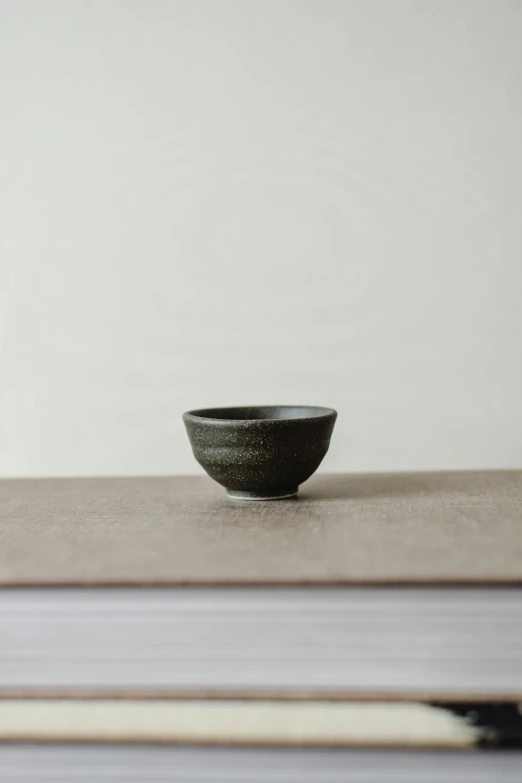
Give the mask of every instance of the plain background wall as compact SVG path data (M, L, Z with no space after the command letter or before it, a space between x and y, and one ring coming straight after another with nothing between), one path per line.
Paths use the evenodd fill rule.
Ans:
M293 402L335 406L341 415L324 470L385 470L522 466L522 1L513 0L0 0L0 475L198 473L179 415L186 409L205 405Z

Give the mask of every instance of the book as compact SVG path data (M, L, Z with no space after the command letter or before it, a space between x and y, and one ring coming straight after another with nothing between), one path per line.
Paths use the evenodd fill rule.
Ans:
M159 743L232 745L289 746L311 745L331 747L340 746L410 746L432 748L471 749L487 738L485 733L493 727L484 728L445 707L413 703L374 703L299 701L295 702L200 700L0 700L0 735L4 741L13 740L76 742Z
M39 783L43 781L63 781L69 783L106 783L116 781L131 781L137 783L258 783L398 783L521 783L520 755L505 751L477 754L467 752L358 749L339 749L230 747L83 745L39 745L25 743L17 745L0 745L0 777L4 783Z
M384 746L431 748L520 747L522 734L518 708L522 698L522 474L519 470L365 475L318 475L304 486L298 499L246 504L229 499L207 476L0 480L0 738L5 741L134 742L229 744Z
M63 696L160 698L164 696L179 698L377 699L469 701L522 700L522 591L512 587L365 587L345 586L273 587L70 588L16 588L0 592L0 696Z
M512 749L521 747L522 719L518 705L497 703L493 705L461 703L369 702L300 700L296 701L266 700L92 699L0 699L0 737L3 742L32 742L140 744L177 744L202 746L317 747L375 748L400 747L430 750Z
M462 472L349 475L316 475L302 487L298 499L247 504L232 500L207 476L143 478L17 479L0 481L0 584L5 586L80 585L268 585L327 584L360 585L417 584L520 585L522 581L522 470Z

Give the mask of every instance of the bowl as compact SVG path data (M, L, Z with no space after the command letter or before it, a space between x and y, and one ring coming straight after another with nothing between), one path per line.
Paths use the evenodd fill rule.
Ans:
M292 497L297 494L299 485L308 479L317 469L328 450L337 414L334 409L322 407L281 405L201 409L187 412L183 417L195 457L211 478L226 488L228 495L241 500L272 500Z

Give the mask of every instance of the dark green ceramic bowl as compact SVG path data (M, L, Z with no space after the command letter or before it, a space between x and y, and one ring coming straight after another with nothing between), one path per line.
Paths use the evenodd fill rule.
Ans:
M231 497L247 500L262 500L288 498L297 494L299 485L308 479L316 470L327 452L337 413L331 408L303 406L255 406L196 410L185 413L183 417L195 457L211 477L225 487Z

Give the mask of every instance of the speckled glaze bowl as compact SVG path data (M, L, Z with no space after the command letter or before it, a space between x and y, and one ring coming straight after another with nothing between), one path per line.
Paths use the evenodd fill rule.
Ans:
M337 414L332 408L301 406L256 406L196 410L185 413L183 417L195 457L211 477L225 487L230 497L246 500L273 500L291 497L297 494L299 485L308 479L316 470L327 452Z

